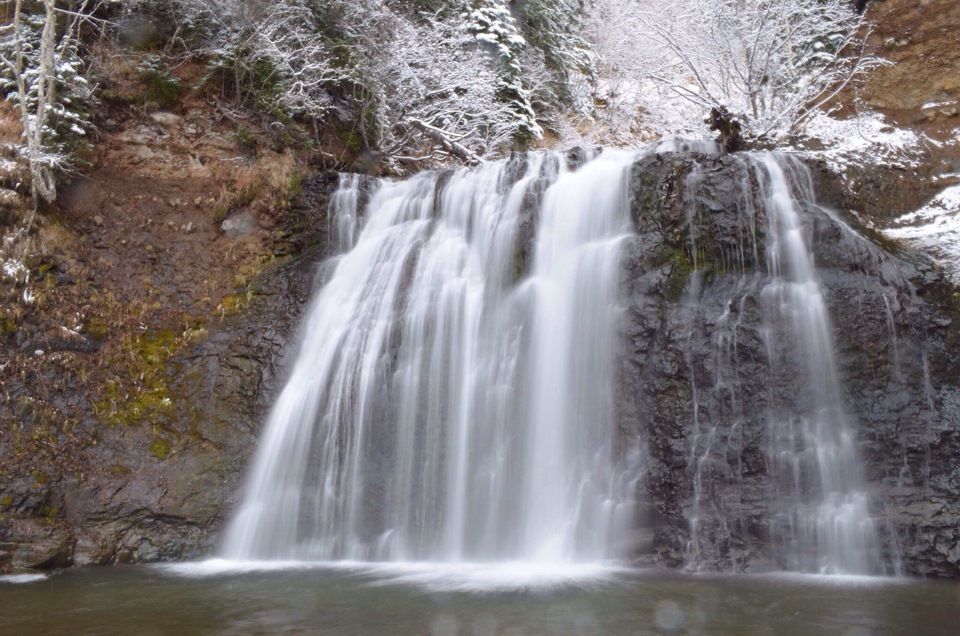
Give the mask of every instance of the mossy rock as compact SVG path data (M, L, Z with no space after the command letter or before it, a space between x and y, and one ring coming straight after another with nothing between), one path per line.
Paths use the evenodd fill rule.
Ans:
M161 330L125 341L119 362L127 367L125 377L108 380L105 384L101 399L96 402L97 409L111 425L154 424L174 414L174 404L169 387L170 370L168 366L170 359L183 345L184 340L172 330Z
M154 456L159 460L163 461L170 453L171 449L171 445L169 441L163 437L157 436L150 442L149 449Z

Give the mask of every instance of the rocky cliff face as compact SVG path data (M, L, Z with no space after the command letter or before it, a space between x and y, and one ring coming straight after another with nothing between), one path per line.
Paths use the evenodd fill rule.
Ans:
M337 182L336 174L326 173L307 180L299 199L280 220L278 252L293 251L297 257L267 268L240 297L228 297L215 314L195 324L171 325L169 329L151 329L124 350L136 363L108 358L101 362L138 375L145 386L139 393L118 395L113 409L95 395L82 396L75 380L61 384L62 378L76 372L69 357L40 373L6 379L3 385L7 398L0 414L16 418L17 425L5 431L0 451L0 569L30 567L40 568L197 558L214 552L217 534L235 500L262 421L274 395L299 317L315 286L317 265L328 254L326 198ZM32 394L45 381L49 386L41 410ZM50 413L73 413L73 419L51 426ZM104 344L89 336L93 354Z
M640 511L633 551L639 564L721 571L758 571L784 566L782 554L772 542L770 523L776 498L770 479L769 405L804 401L796 372L770 365L797 343L767 338L760 294L767 281L763 208L748 205L757 187L755 175L739 155L667 154L642 158L632 170L634 236L624 247L621 285L628 307L622 326L616 393L621 449L639 443L646 455L645 472L638 488ZM77 463L86 468L42 481L35 473L8 477L3 484L4 517L0 524L0 567L46 567L195 558L213 553L219 532L236 499L264 415L278 387L299 316L316 284L317 263L327 254L326 198L337 181L332 174L311 179L286 221L288 241L302 255L259 276L246 295L243 308L206 323L207 335L162 361L174 407L149 425L98 426L95 410L75 429ZM960 367L958 363L960 306L940 271L920 255L866 238L835 215L811 204L803 217L831 314L845 402L857 431L867 487L890 569L918 575L957 576L960 559L960 511L955 494L960 490ZM38 415L23 411L24 427L38 424Z
M770 480L770 405L805 400L796 373L770 363L783 358L796 343L768 337L760 294L769 279L764 260L762 209L748 210L755 179L739 157L661 155L640 161L633 171L634 212L638 233L625 250L623 286L630 306L623 331L618 404L623 440L639 436L648 455L648 475L639 488L644 529L637 541L639 562L702 570L753 571L783 567L783 557L772 543L770 523L777 501ZM865 478L890 570L930 576L957 576L960 551L956 497L958 427L957 298L939 270L921 256L876 243L851 229L843 220L815 205L803 216L832 320L844 401L859 433L857 441L865 466ZM698 531L691 537L691 519L698 517Z

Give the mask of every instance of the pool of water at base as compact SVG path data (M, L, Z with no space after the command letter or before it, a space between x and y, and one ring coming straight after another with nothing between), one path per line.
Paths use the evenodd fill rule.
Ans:
M46 576L0 577L0 633L13 635L200 634L226 635L261 634L490 636L663 634L774 635L842 634L846 636L902 635L954 635L960 633L960 584L911 580L775 575L703 576L615 568L545 571L519 564L502 567L446 565L374 566L359 564L253 564L246 566L209 562L176 566L126 566L68 570Z

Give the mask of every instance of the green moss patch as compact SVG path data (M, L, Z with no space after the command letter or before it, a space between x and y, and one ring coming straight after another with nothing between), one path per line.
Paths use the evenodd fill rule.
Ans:
M152 441L149 446L151 453L158 459L162 461L169 455L171 449L171 445L169 441L163 437L157 436Z
M172 376L171 359L186 343L198 341L206 336L205 320L201 317L183 315L184 329L181 333L173 330L160 330L125 339L119 351L108 359L109 367L124 370L122 374L109 379L105 383L101 398L95 403L97 411L104 420L114 426L143 424L156 425L170 417L175 411L175 399L169 388Z

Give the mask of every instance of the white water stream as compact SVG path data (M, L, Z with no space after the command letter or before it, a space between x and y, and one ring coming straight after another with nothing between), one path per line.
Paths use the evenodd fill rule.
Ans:
M307 313L304 339L289 381L268 418L240 511L229 528L223 552L227 558L390 561L479 561L519 559L546 562L594 561L612 557L618 531L631 525L632 493L623 491L613 465L613 380L617 307L618 243L629 231L627 176L635 153L605 151L573 173L562 155L531 154L517 160L455 172L422 174L405 182L381 182L366 208L362 229ZM332 207L340 243L350 246L359 182L344 181ZM538 229L525 246L523 230Z
M228 529L222 555L227 559L390 562L463 562L593 563L617 557L637 524L633 494L641 466L615 458L614 376L617 352L619 245L630 232L628 181L636 153L607 150L573 170L564 155L531 154L454 173L425 173L403 182L378 181L364 210L359 210L361 179L344 177L330 207L332 232L345 252L307 312L302 345L288 382L268 418L239 511ZM787 360L770 353L771 378L782 364L800 368L800 409L780 405L770 411L771 539L794 572L871 573L878 571L878 542L861 485L854 433L845 413L834 356L829 318L799 214L800 203L813 200L807 171L793 160L763 153L747 159L761 189L756 199L768 218L766 278L760 293L771 336L793 341ZM692 531L696 547L702 486L696 436L692 460L696 468Z
M813 187L809 171L795 158L765 153L752 158L768 220L767 243L767 268L772 279L761 292L770 325L770 337L777 337L780 330L792 345L789 360L776 359L771 353L770 366L774 374L779 364L800 365L802 382L796 388L801 405L798 410L784 409L769 413L771 449L768 456L775 487L774 509L778 511L771 524L772 539L783 547L790 571L851 574L873 574L881 572L879 541L862 482L855 434L846 411L834 354L831 320L799 213L801 204L814 205Z

